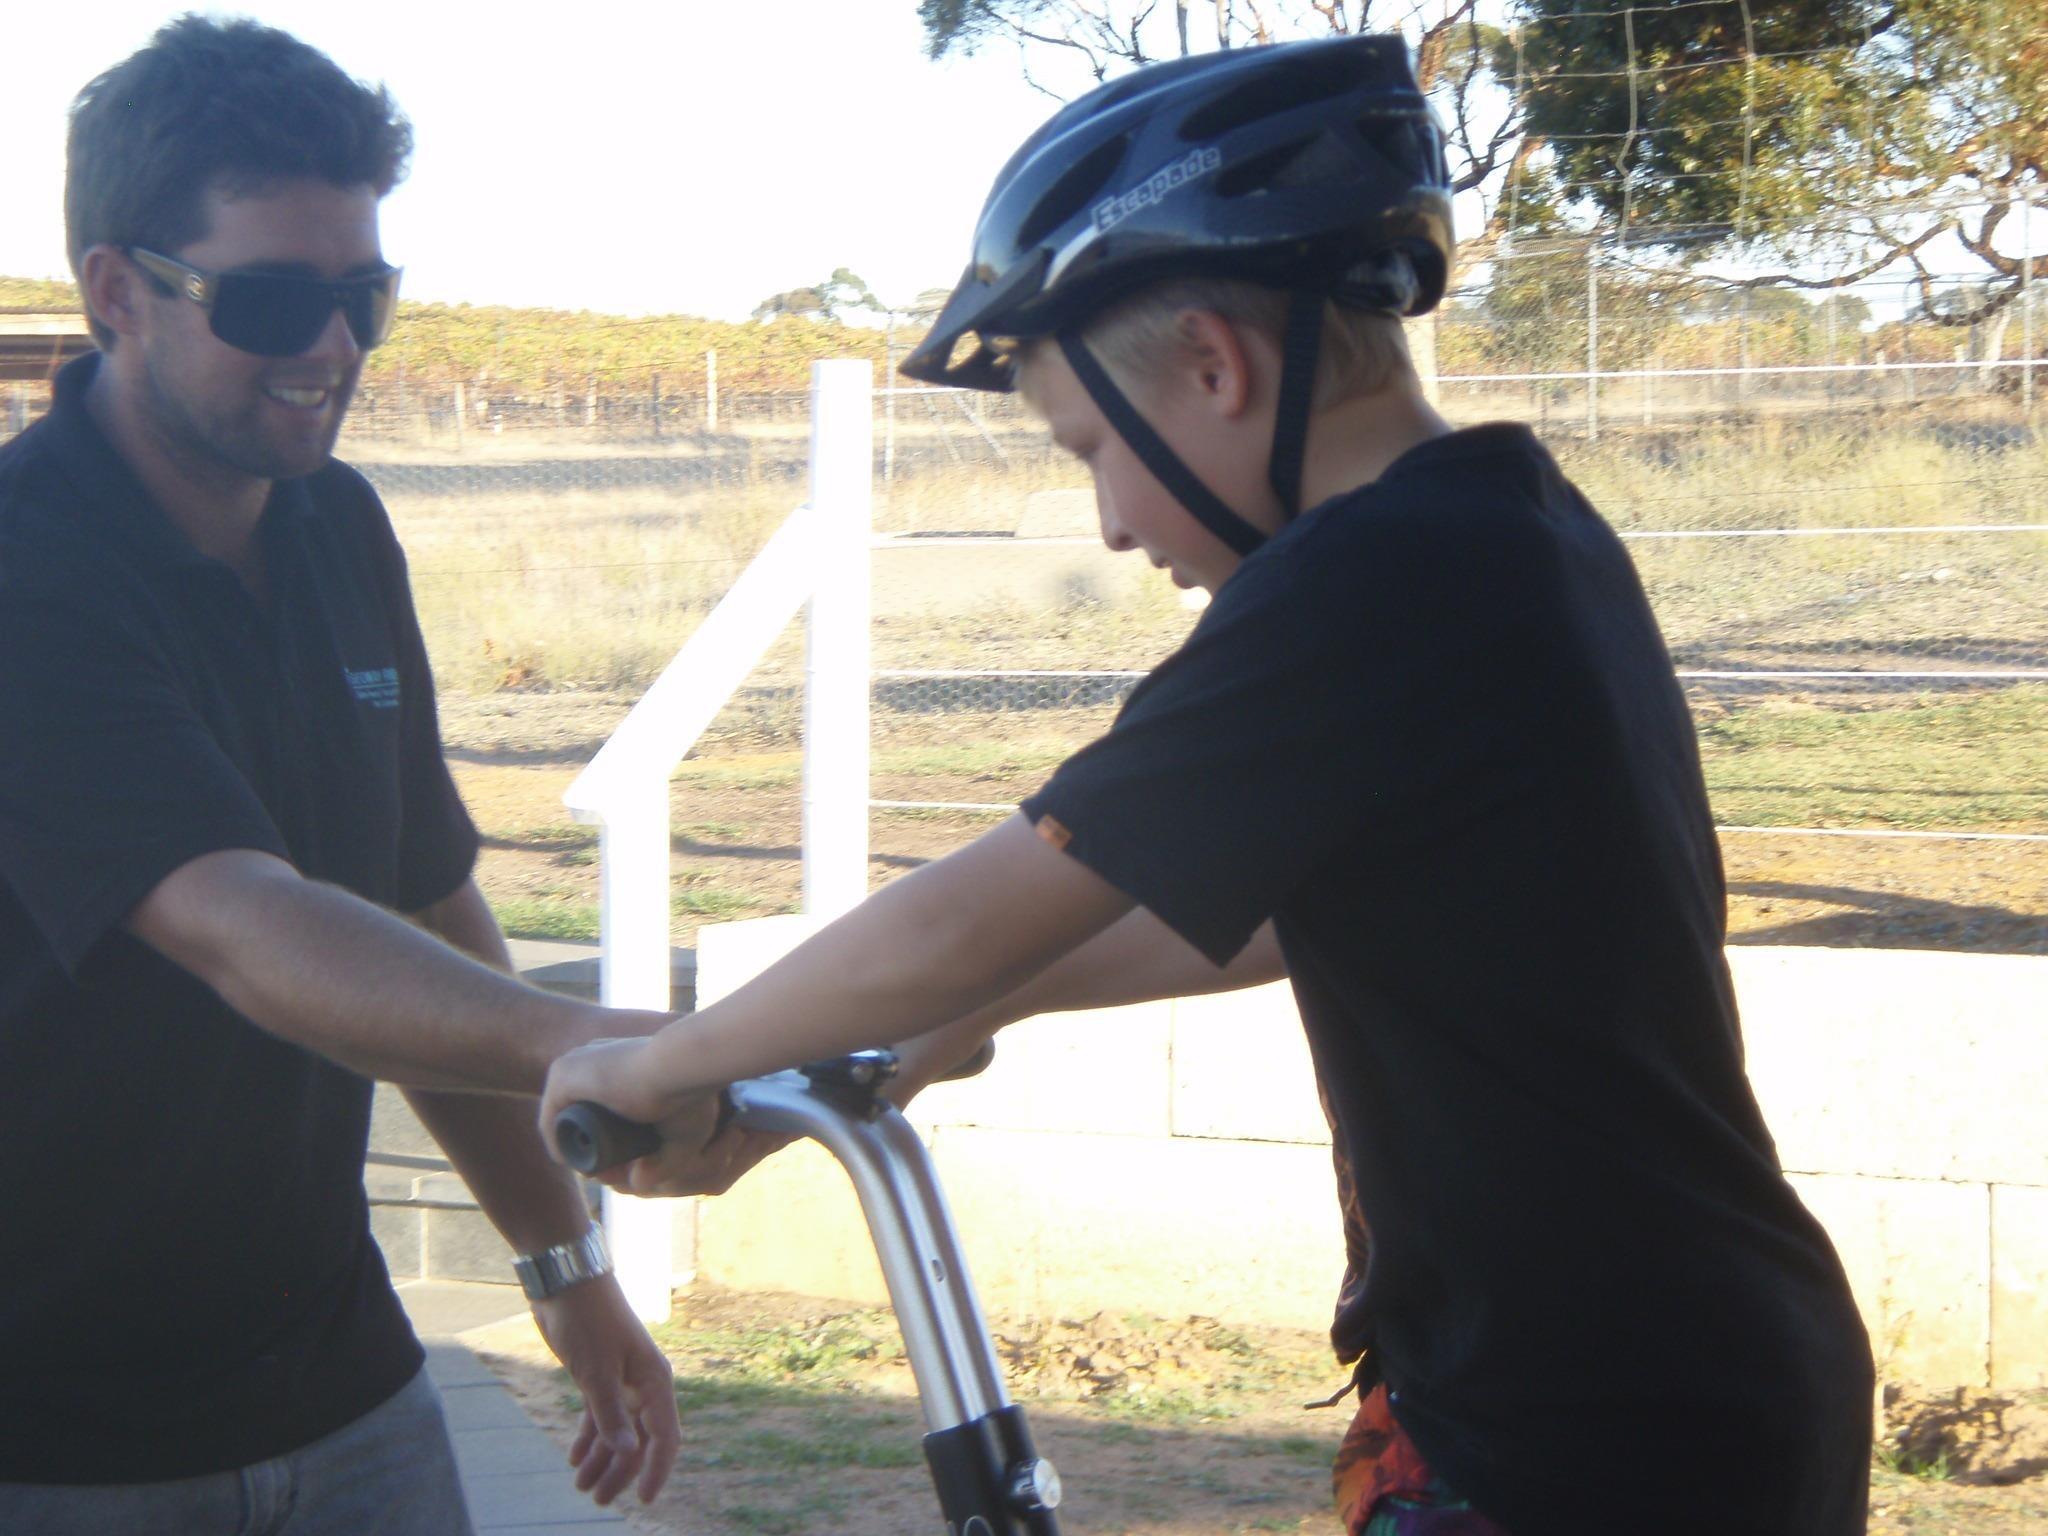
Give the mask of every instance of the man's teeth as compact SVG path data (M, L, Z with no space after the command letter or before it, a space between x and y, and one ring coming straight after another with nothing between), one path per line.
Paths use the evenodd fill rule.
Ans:
M317 407L327 398L328 390L324 388L292 388L272 385L266 391L271 397L289 405L300 407Z

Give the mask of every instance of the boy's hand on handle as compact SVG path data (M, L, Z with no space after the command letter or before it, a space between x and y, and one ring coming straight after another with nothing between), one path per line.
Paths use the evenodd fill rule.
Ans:
M551 1066L541 1101L539 1126L544 1143L559 1160L555 1128L558 1117L574 1103L595 1103L631 1121L652 1127L661 1139L656 1151L589 1175L613 1190L640 1196L717 1195L728 1189L746 1171L789 1140L740 1130L722 1111L722 1091L703 1091L668 1097L649 1092L643 1058L647 1043L644 1039L598 1040L563 1055Z

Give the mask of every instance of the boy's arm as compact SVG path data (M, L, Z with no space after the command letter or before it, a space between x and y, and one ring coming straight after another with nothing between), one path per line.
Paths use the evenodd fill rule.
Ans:
M992 1004L1129 913L1133 900L1089 869L1043 841L1029 821L1018 814L969 845L884 887L730 996L667 1026L648 1040L601 1045L565 1056L550 1073L541 1108L544 1128L572 1101L593 1099L634 1120L660 1124L694 1091L860 1048L883 1045L933 1031Z
M888 1096L899 1106L962 1062L999 1030L1027 1017L1056 1012L1111 1007L1246 988L1285 978L1286 968L1272 924L1267 922L1226 966L1217 967L1146 908L1136 907L1107 929L1052 963L1014 991L940 1028L901 1043L898 1049L902 1064Z

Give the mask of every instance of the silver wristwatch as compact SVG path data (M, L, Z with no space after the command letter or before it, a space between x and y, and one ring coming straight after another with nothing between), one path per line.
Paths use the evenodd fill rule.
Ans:
M613 1266L601 1228L593 1224L580 1239L554 1246L537 1253L515 1256L512 1265L524 1292L531 1301L550 1298L579 1283L611 1273Z

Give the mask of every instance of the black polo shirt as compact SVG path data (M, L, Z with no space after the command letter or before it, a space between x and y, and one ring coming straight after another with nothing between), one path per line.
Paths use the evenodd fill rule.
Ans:
M1351 1265L1339 1297L1334 1342L1390 1385L1395 1415L1445 1481L1518 1536L1621 1530L1672 1536L1849 1536L1862 1530L1871 1418L1869 1347L1833 1247L1786 1183L1748 1081L1725 957L1722 873L1689 713L1626 550L1524 427L1494 424L1418 446L1371 484L1309 512L1245 560L1182 647L1134 691L1109 734L1065 763L1024 809L1071 854L1142 903L1220 965L1273 919L1332 1119Z
M403 1385L422 1358L370 1235L362 1179L371 1094L367 1079L256 1028L205 986L121 929L126 913L167 874L208 851L258 848L389 909L415 911L456 890L472 868L477 839L442 760L431 679L398 543L368 482L341 464L275 487L258 530L271 599L260 607L227 567L199 553L160 512L90 419L82 400L99 358L89 355L64 369L50 414L0 451L0 1086L0 1212L0 1480L78 1483L157 1481L241 1466L300 1446L351 1421Z

